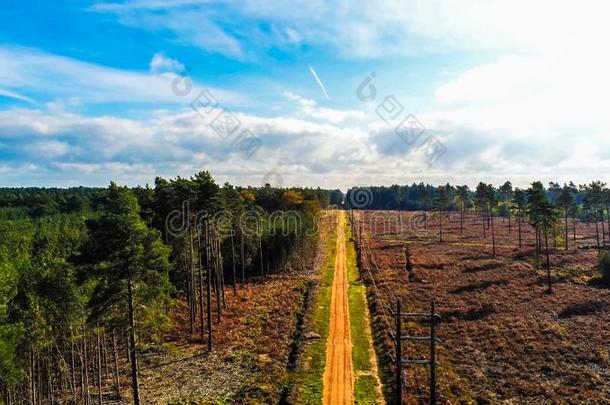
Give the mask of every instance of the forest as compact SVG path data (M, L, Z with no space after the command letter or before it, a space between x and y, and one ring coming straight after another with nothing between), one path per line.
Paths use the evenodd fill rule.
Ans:
M180 302L187 302L191 335L196 334L213 350L215 322L220 321L225 309L225 289L254 280L264 282L266 275L281 271L299 270L316 247L316 214L331 204L341 204L341 191L304 188L277 189L267 185L259 188L218 185L208 172L202 171L189 178L156 179L154 186L128 188L111 183L108 188L0 188L0 403L13 404L26 402L32 404L65 402L80 403L102 403L102 381L112 381L112 388L118 398L127 390L134 403L140 403L138 368L141 354L162 343L166 334L172 327L171 310ZM125 357L129 366L129 386L125 387L122 363Z
M350 188L345 196L341 191L310 188L237 187L227 183L219 186L210 173L203 170L189 178L155 179L154 186L123 187L111 182L107 188L0 188L0 404L104 403L110 398L127 398L135 404L141 404L141 359L161 350L162 345L179 333L188 341L197 341L206 353L214 352L217 339L224 340L233 321L222 324L222 338L218 335L223 317L228 316L227 302L238 300L237 288L252 283L263 286L276 274L301 274L310 270L317 250L319 217L330 208L344 208L364 211L359 223L374 228L375 220L364 220L387 211L413 211L409 217L439 244L478 229L492 260L500 260L506 247L505 227L520 247L531 246L535 270L544 265L548 293L553 291L550 256L560 249L577 248L577 226L595 230L592 238L599 257L600 269L610 270L610 258L604 251L610 240L610 191L602 181L583 185L533 182L528 188L516 188L508 181L498 187L481 182L472 190L467 186L416 184L405 186ZM610 281L610 271L603 274L604 283ZM292 336L282 336L287 346ZM383 237L371 230L371 238Z

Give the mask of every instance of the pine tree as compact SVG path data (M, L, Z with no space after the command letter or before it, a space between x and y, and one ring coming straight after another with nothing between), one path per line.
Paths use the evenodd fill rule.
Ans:
M128 327L129 337L133 400L136 405L140 404L136 339L136 332L153 336L161 329L169 325L164 310L169 304L171 289L168 276L169 268L169 250L161 241L159 232L148 228L139 215L140 210L136 198L130 190L112 183L103 201L103 211L100 218L86 221L91 236L82 250L81 259L83 264L87 265L95 281L95 287L89 302L91 312L90 321L98 323L104 322L122 325Z
M541 182L534 182L530 188L526 191L527 197L527 212L530 219L530 224L536 229L537 237L537 252L541 251L541 243L540 241L542 233L544 233L545 242L546 264L548 291L551 294L552 288L550 272L550 261L548 239L548 232L555 224L557 217L556 212L553 206L549 201L545 190Z

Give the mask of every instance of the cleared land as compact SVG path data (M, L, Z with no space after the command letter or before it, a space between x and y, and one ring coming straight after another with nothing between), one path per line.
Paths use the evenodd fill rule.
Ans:
M332 289L331 306L330 331L328 339L324 384L323 404L353 404L353 389L352 346L350 328L350 316L348 301L348 291L346 257L345 229L345 214L340 213L337 225L337 235L334 277Z
M439 226L437 217L426 222L426 230L420 213L366 211L355 213L363 230L363 244L381 293L381 300L372 292L378 350L388 371L388 357L380 353L393 346L385 330L393 321L383 315L391 300L387 288L401 298L405 311L428 311L430 299L434 299L442 318L438 333L442 341L439 350L439 391L443 403L469 402L492 403L503 401L522 404L553 403L610 403L610 291L600 286L596 266L597 260L595 224L577 224L575 242L570 228L569 251L563 251L562 230L558 231L557 244L551 239L551 270L554 294L546 294L546 271L534 267L534 236L530 226L523 223L523 247L518 247L517 226L513 219L510 234L507 220L493 219L498 254L493 258L490 229L486 229L487 238L483 239L483 225L480 217L471 215L466 218L462 235L458 215L446 216L443 221L444 242L438 243ZM421 403L428 398L427 367L408 368L405 374L407 403ZM426 345L404 345L405 357L426 357ZM416 278L410 283L406 274L404 249L408 244ZM404 326L404 331L425 334L427 326L411 322ZM386 374L386 381L392 386L391 375ZM391 396L389 387L385 395Z

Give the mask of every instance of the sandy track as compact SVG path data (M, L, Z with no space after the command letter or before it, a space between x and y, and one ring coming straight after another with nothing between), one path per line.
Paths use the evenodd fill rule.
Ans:
M337 226L337 239L335 265L331 301L331 312L324 379L323 404L353 404L353 388L352 349L348 300L348 292L344 228L345 222L344 212L339 212L339 218Z

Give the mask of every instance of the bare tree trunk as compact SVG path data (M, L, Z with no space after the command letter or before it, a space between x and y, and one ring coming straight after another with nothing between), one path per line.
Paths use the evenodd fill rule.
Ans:
M218 254L219 256L218 248L215 237L217 236L215 234L212 244L213 244L214 254L214 281L216 296L216 302L217 322L221 322L221 304L220 277L218 263Z
M185 283L187 303L189 312L190 331L191 335L193 332L192 315L191 317L192 312L192 308L191 287L190 289L191 282L190 277L190 273L188 269L187 252L186 246L185 245L182 257L183 257L183 269L186 283Z
M76 405L78 401L77 400L76 380L75 367L74 344L74 339L72 329L70 326L70 333L71 351L70 349L71 355L70 371L71 377L71 386L73 397L74 405Z
M442 242L443 240L443 229L442 225L443 215L443 211L441 210L439 210L439 242Z
M464 205L462 204L460 212L460 233L463 234L464 216Z
M54 398L53 381L53 377L52 373L53 373L52 361L52 357L50 353L49 354L49 355L46 362L45 361L46 367L47 380L48 392L48 397L50 401L51 404L54 404Z
M208 336L208 351L211 352L212 350L212 313L211 296L212 278L211 280L212 272L211 247L210 244L211 236L209 233L209 229L208 222L206 219L205 226L206 252L207 274L207 314Z
M234 240L233 229L231 229L231 244L232 258L233 278L233 287L235 296L237 294L236 287L237 282L236 281L236 266L235 257Z
M140 405L140 395L138 377L138 368L136 344L135 329L135 323L133 301L133 287L131 278L128 279L128 301L129 323L130 356L131 367L132 387L134 405Z
M189 248L188 252L189 258L189 273L190 281L189 290L189 294L191 298L191 302L190 309L191 307L190 318L190 330L192 335L194 332L194 326L196 319L197 306L196 302L195 285L195 276L193 257L193 245L191 228L189 222L189 230L188 234L189 242Z
M540 232L539 227L540 226L536 225L535 230L536 244L535 255L536 269L540 268L539 267L539 263L540 245Z
M88 370L88 366L87 339L86 328L85 331L83 338L83 349L84 363L83 367L84 377L85 399L85 403L88 404L90 403L89 387Z
M608 222L608 242L610 242L610 208L606 203L606 215ZM604 211L602 208L602 222L604 219Z
M115 329L113 329L112 332L113 355L114 359L114 365L115 371L114 369L115 379L115 387L116 393L118 397L121 397L120 377L119 370L119 364L117 346Z
M245 249L243 232L241 231L240 230L241 238L241 252L240 257L241 255L242 276L242 284L245 284Z
M221 248L220 237L217 237L218 260L218 264L220 280L220 284L222 304L222 309L226 308L225 293L225 289L224 270L222 252Z
M260 235L259 238L259 245L260 259L261 275L264 281L265 274L264 273L263 255L262 248L262 235Z
M493 256L495 259L496 255L496 249L495 236L494 225L493 216L491 219L491 224L492 242L492 246ZM492 208L490 206L490 212L492 212Z
M104 329L103 328L101 337L102 347L101 345L103 357L104 371L104 375L105 381L109 379L108 355L107 346L107 339L106 330Z
M102 353L100 336L99 331L96 331L97 347L97 371L98 393L98 405L102 405Z
M30 388L29 390L30 404L35 405L36 405L36 399L35 376L35 360L33 348L32 344L30 344L30 360L29 364L30 368L29 372Z
M204 315L203 292L203 270L202 251L200 237L200 233L198 230L197 235L197 248L198 254L199 272L198 276L199 282L199 307L200 329L200 337L203 342L205 330L204 321Z
M568 248L568 238L569 240L568 231L568 208L566 205L565 210L565 249L567 252Z
M605 225L603 209L602 209L598 211L598 220L601 219L602 237L602 246L604 246L606 245L605 234Z
M545 239L546 261L547 278L548 286L548 293L552 292L552 288L550 270L550 258L549 254L548 237L548 232L547 225L544 226Z
M601 246L600 246L599 227L599 214L597 209L596 211L596 215L595 222L596 230L597 248L599 250Z
M518 234L519 244L519 248L522 248L522 221L521 216L519 213L518 222Z
M427 214L425 210L423 211L424 219L424 229L427 234Z

